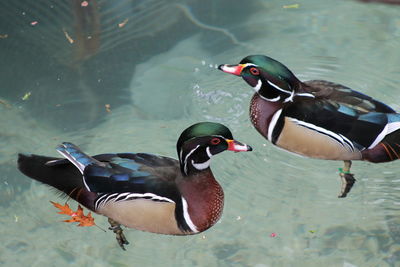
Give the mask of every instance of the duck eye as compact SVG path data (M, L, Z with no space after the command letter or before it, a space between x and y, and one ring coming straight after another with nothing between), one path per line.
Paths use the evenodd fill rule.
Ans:
M210 143L213 145L216 145L220 143L220 139L218 138L215 138L211 139Z
M259 75L260 73L258 69L254 67L250 68L250 73L254 75Z

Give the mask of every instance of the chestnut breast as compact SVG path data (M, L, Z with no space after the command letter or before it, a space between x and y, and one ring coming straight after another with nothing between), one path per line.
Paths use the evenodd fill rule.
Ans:
M268 128L271 121L272 117L282 106L282 104L278 102L272 102L265 100L260 97L258 93L255 93L252 98L250 104L250 117L251 121L257 130L260 134L267 138L268 134Z
M222 213L224 202L224 194L221 187L212 174L211 170L206 170L189 178L184 179L179 183L179 187L183 196L187 202L188 206L188 212L192 221L199 232L206 230L215 224L220 218Z

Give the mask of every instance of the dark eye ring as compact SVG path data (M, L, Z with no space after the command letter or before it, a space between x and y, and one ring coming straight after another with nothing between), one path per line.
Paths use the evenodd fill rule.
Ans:
M218 138L214 138L210 140L212 141L210 142L212 145L216 145L220 143L221 140Z
M250 73L254 75L259 75L260 73L258 69L254 67L250 68Z

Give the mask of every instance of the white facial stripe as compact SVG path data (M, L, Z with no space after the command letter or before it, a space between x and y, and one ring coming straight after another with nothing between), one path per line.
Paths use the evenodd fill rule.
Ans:
M257 92L261 89L262 84L261 79L258 79L257 85L252 88Z
M315 96L313 94L309 93L297 93L294 95L299 96L303 96L308 97L315 98Z
M260 97L265 100L271 102L276 102L280 100L282 98L278 95L277 97L270 99L265 97L260 94L259 95ZM280 91L290 94L292 94L293 93L282 89L276 85L271 82L267 80L267 81L270 85L274 87ZM256 86L253 87L253 89L257 92L261 89L262 85L261 79L259 79Z
M196 233L200 232L197 229L197 228L192 221L188 212L188 205L184 197L180 198L182 199L183 213L186 224L188 225L192 232Z
M201 163L195 163L194 160L191 161L192 165L198 170L203 170L209 167L210 163L210 159L205 162Z
M246 63L245 65L244 63L244 68L252 66L253 67L258 67L258 66L252 63Z
M184 172L187 173L187 160L190 155L193 154L196 149L200 147L200 145L197 145L196 147L189 152L186 156L184 160Z
M206 162L200 163L196 163L192 160L191 162L194 167L199 170L200 170L204 169L208 167L210 163L210 160L207 160ZM187 164L188 158L201 146L199 145L198 145L188 153L183 161L184 165L184 171L187 175ZM208 145L206 148L207 157L208 155L209 159L211 159L211 158L213 155L210 150L210 148ZM225 139L223 136L219 135L215 135L213 136ZM182 158L183 152L183 150L181 150L180 153L180 158Z
M206 152L209 158L211 158L213 156L210 151L210 147L207 147L206 150Z
M272 86L280 91L281 91L290 95L292 92L290 91L285 90L276 85L268 80L266 81Z
M281 109L276 112L275 113L272 118L268 128L268 140L272 142L272 134L278 120L281 114L282 110L283 109Z
M270 99L262 96L263 95L259 95L261 98L267 101L274 102L276 102L280 100L280 96L278 96L274 98Z
M344 147L351 151L354 151L354 147L351 141L342 135L338 134L323 128L310 123L309 123L292 118L290 118L291 120L297 124L316 131L320 133L324 134L330 137L334 140L336 141Z
M393 123L388 123L377 137L373 142L368 148L370 149L374 147L387 135L399 129L400 129L400 122L391 122Z

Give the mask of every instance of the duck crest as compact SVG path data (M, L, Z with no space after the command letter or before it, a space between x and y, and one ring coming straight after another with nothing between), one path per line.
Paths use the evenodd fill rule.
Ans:
M283 106L283 103L279 102L271 102L264 99L256 92L251 99L250 108L250 117L253 124L259 133L272 142L275 143L278 136L283 127L283 120L279 119Z

